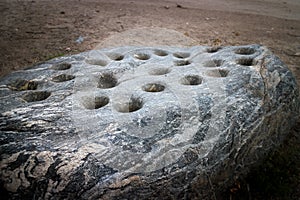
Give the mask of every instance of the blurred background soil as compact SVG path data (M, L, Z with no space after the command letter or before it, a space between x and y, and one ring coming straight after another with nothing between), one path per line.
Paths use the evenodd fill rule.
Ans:
M146 46L161 45L181 46L204 45L214 46L227 45L260 44L266 46L284 61L294 74L300 85L300 0L184 0L180 1L172 0L112 0L108 1L102 0L67 0L63 1L53 0L0 0L0 77L13 71L23 69L29 66L63 55L69 55L98 48L127 45L142 45ZM253 170L247 178L239 181L234 186L228 186L228 190L224 197L228 199L300 199L300 122L298 122L285 143L277 150L272 153L261 166Z

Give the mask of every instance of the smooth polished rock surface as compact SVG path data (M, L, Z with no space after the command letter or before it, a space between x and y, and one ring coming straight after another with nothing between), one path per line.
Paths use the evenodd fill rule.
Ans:
M2 191L11 199L173 199L213 199L238 177L243 176L263 159L266 154L280 144L294 123L299 113L299 98L298 89L293 75L281 61L263 46L251 45L247 46L219 47L196 46L189 48L167 47L122 47L111 49L95 50L68 57L57 58L23 71L13 73L0 80L0 147L1 157L0 174Z

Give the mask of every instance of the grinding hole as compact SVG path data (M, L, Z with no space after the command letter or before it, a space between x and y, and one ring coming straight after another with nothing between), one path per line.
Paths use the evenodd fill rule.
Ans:
M55 82L63 82L71 80L75 78L76 77L72 75L62 74L57 76L56 76L52 78L52 81Z
M227 77L227 76L229 72L228 70L222 69L215 69L217 70L212 70L207 72L206 74L209 76L214 77Z
M238 60L237 59L237 64L243 65L244 66L252 66L254 64L254 60L251 58L242 58Z
M255 53L255 49L251 48L240 48L235 51L236 54L245 55L250 55Z
M155 55L160 56L166 56L169 54L165 51L161 50L155 50L154 53Z
M151 84L147 84L142 87L143 90L147 92L160 92L164 90L165 88L165 86L160 84L154 83L149 83Z
M202 78L200 76L196 75L188 75L184 77L180 80L181 85L182 84L185 85L198 85L202 83Z
M8 85L8 88L12 90L18 91L31 90L36 90L38 85L38 83L34 81L30 80L18 79L17 80Z
M103 73L102 75L101 73L98 83L98 88L107 89L107 88L111 88L115 87L118 83L118 81L116 77L111 73Z
M142 60L146 60L150 59L150 56L148 54L138 53L139 54L134 54L134 57L137 59Z
M136 98L132 97L128 102L120 103L119 103L114 106L117 111L120 112L125 113L134 112L142 108L143 107L143 103L142 99L138 98Z
M204 63L204 67L220 67L224 62L224 60L210 60Z
M157 68L153 69L149 71L149 75L164 75L170 72L171 70L168 68Z
M85 62L92 65L96 65L103 66L103 67L107 65L108 64L107 61L100 59L88 59L86 60L85 61Z
M186 58L190 56L190 53L184 52L177 52L173 54L174 57L182 59Z
M187 60L176 60L175 62L174 60L174 65L177 66L183 66L191 64L191 62Z
M52 69L57 70L66 70L71 68L71 64L66 62L64 62L62 63L54 64L52 67Z
M98 109L105 106L109 103L109 98L105 96L101 96L99 97L95 97L94 99L90 98L91 99L85 99L84 106L85 108L90 110L97 109Z
M122 54L116 53L110 53L106 55L112 60L116 61L120 61L124 59L124 56Z
M211 47L206 49L207 52L209 53L213 53L218 52L221 48L222 47L214 46L216 47Z
M36 92L32 92L26 93L26 94L22 96L22 99L28 102L42 101L43 100L47 99L51 94L50 92L44 91L34 91Z

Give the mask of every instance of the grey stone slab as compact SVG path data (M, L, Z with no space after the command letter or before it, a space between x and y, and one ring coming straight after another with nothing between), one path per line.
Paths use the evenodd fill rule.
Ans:
M265 47L257 45L246 46L215 47L197 46L188 48L170 47L123 47L90 51L67 57L57 58L23 71L14 72L0 80L0 117L1 187L11 199L33 198L38 199L189 199L212 199L237 178L243 176L254 166L260 163L266 154L280 144L287 135L299 113L299 94L295 79L286 66Z

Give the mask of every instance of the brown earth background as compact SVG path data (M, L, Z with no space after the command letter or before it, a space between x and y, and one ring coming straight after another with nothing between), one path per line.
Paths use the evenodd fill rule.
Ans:
M273 53L280 57L292 71L300 85L300 0L184 0L180 1L172 0L112 0L108 1L102 0L67 0L63 1L53 0L0 0L0 77L12 72L59 56L75 54L97 48L128 45L140 45L147 46L160 45L183 46L201 45L218 46L253 44L259 44L267 46ZM228 191L226 198L231 199L300 199L300 122L296 126L283 146L276 150L266 160L264 164L253 171L249 176L232 186L228 186Z

